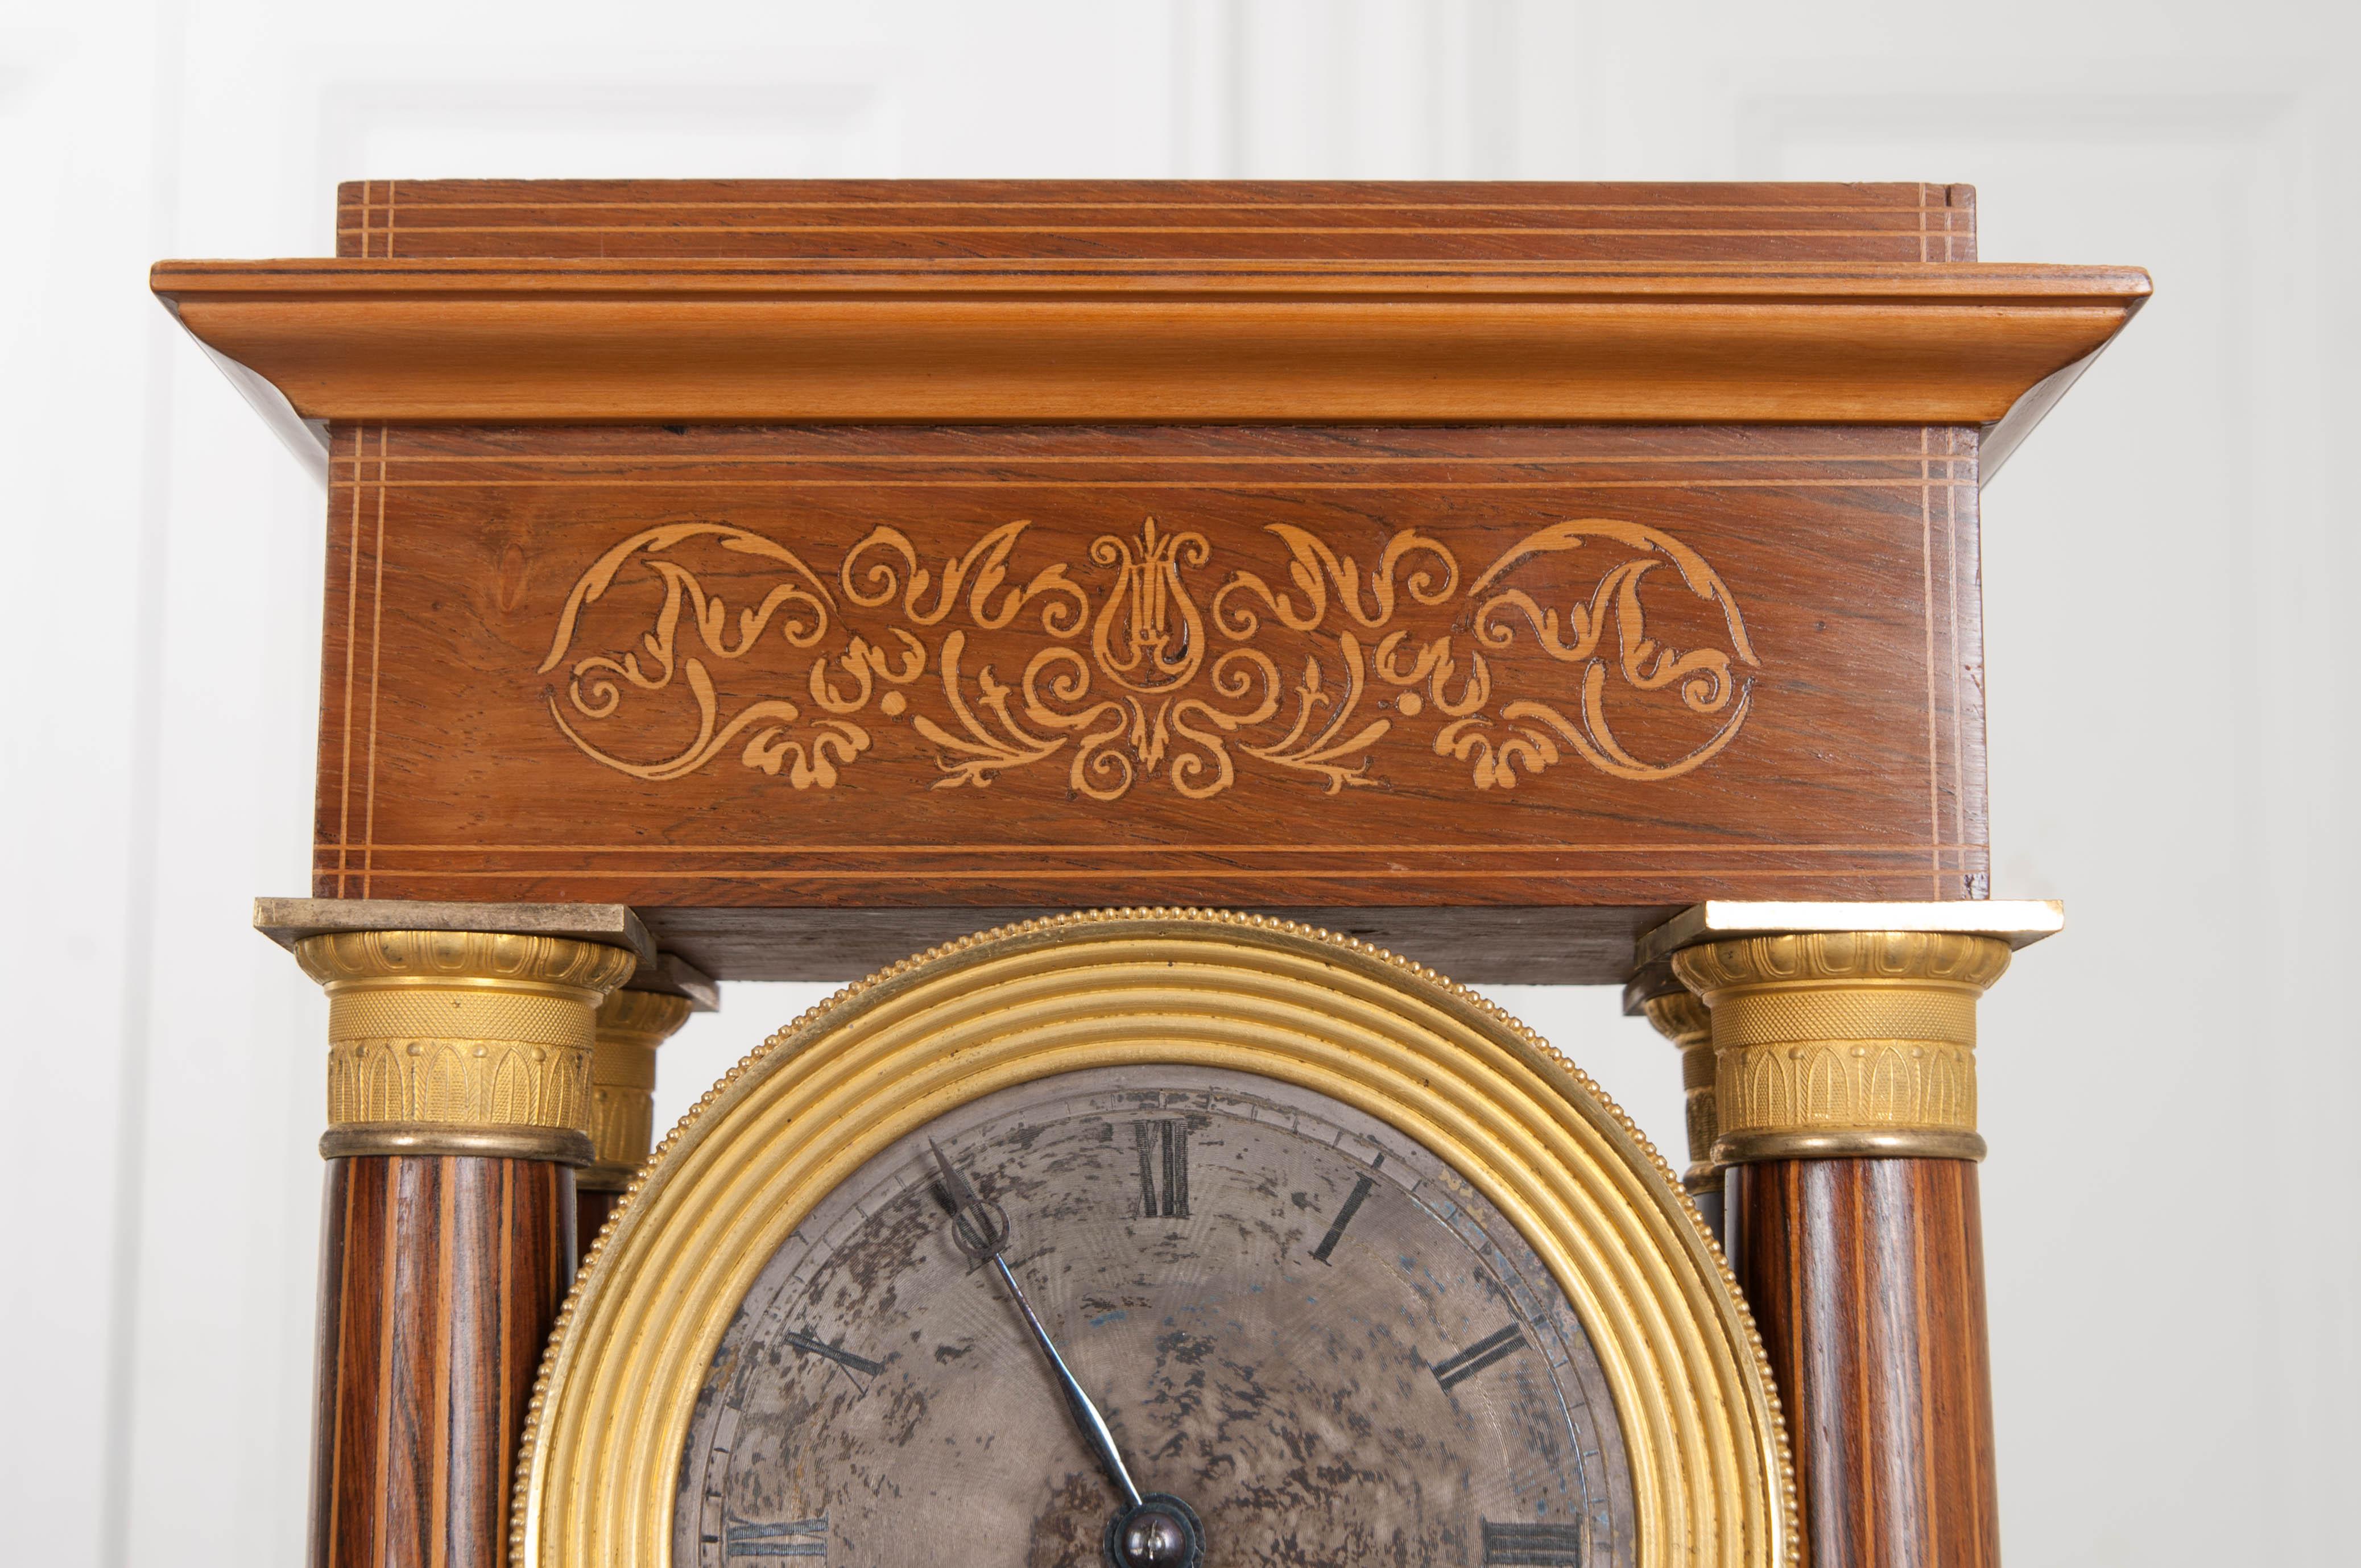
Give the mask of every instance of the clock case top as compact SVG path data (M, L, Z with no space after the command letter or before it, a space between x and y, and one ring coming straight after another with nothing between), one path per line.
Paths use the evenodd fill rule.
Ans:
M857 181L372 181L342 188L335 260L159 265L157 291L283 416L324 431L331 502L313 888L317 897L631 904L665 947L722 979L837 975L1026 911L1190 902L1290 911L1479 980L1622 980L1636 932L1708 898L1961 900L1988 893L1977 501L1982 478L2145 297L2136 270L1977 265L1972 192L1957 186Z

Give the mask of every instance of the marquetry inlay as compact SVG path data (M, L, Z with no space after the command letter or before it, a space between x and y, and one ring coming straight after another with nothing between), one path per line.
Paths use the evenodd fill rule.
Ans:
M1221 561L1204 533L1146 517L1132 534L1103 533L1071 559L1026 550L1027 520L1001 523L958 554L934 554L895 527L878 525L829 565L761 532L715 521L674 522L633 532L591 563L567 597L541 673L564 672L564 694L548 697L553 721L589 758L641 781L677 780L725 757L800 789L829 789L897 728L937 760L936 788L984 787L1010 770L1053 767L1081 796L1111 803L1152 782L1192 799L1220 795L1249 766L1337 792L1387 781L1378 759L1389 744L1444 760L1464 786L1508 789L1565 760L1629 781L1670 780L1702 765L1738 737L1749 715L1756 658L1733 594L1701 554L1664 530L1624 519L1584 518L1556 522L1466 568L1445 542L1412 527L1393 532L1366 565L1297 525L1268 525L1283 560ZM1666 751L1619 736L1616 715L1655 703L1713 721L1703 740ZM1683 649L1649 630L1648 599L1683 594L1711 608L1719 644ZM1520 579L1536 560L1577 554L1589 591L1560 611ZM581 648L584 609L612 593L644 607L631 641ZM1565 669L1560 681L1521 691L1500 675L1494 661L1523 641ZM734 604L698 576L701 565L737 557L764 567ZM717 673L733 664L764 694L730 705ZM1016 628L1027 646L979 657L970 638Z

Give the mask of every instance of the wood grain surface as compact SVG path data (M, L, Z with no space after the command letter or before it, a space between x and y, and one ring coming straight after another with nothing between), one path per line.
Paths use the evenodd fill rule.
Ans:
M322 897L631 903L667 945L721 978L836 978L1009 914L1116 904L1203 904L1307 915L1482 981L1622 979L1631 930L1702 898L1960 899L1988 892L1976 486L2147 292L2136 269L1979 264L1972 190L1948 185L1153 181L361 181L340 188L335 258L159 264L152 283L190 329L334 425L314 892Z
M352 182L340 189L338 257L314 261L160 263L150 282L196 336L275 385L303 417L359 422L1267 421L1865 421L1974 425L2012 441L2046 403L2147 296L2137 269L1978 266L1971 189L1941 185L1158 181L436 181Z
M337 189L339 258L760 258L768 259L1152 258L1440 259L1664 261L1719 258L1737 249L1762 259L1946 262L1976 260L1974 188L1918 182L1839 183L1217 181L346 181Z
M630 903L658 925L668 908L1032 907L1185 902L1250 907L1664 906L1709 897L1952 898L1982 895L1987 871L1973 433L1949 429L370 429L339 433L332 504L314 890L322 897ZM710 973L741 972L666 940Z
M2147 275L2128 269L1775 263L1141 261L353 260L160 263L150 285L208 346L270 382L304 418L400 422L1872 422L1997 425L2040 384L2095 355L2147 297Z
M620 1203L623 1194L610 1190L596 1190L577 1187L576 1193L576 1252L577 1263L586 1257L607 1222Z
M506 1561L509 1490L516 1445L542 1349L575 1270L574 1199L571 1169L534 1160L388 1157L328 1161L310 1557L314 1568L498 1568Z
M1732 1167L1727 1190L1733 1263L1768 1352L1794 1449L1807 1568L1994 1568L1999 1561L1990 1385L1976 1165L1960 1160L1863 1159L1758 1163Z

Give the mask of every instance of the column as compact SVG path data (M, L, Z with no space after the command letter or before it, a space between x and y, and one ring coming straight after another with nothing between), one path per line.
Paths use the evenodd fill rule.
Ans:
M2009 964L2010 944L1991 935L1920 931L1788 932L1703 942L1673 954L1673 970L1709 1009L1717 1129L1711 1157L1727 1170L1727 1230L1732 1261L1770 1354L1794 1446L1806 1563L1824 1568L1990 1568L1999 1561L1976 1164L1985 1148L1976 1130L1975 1003Z
M1642 1011L1657 1031L1673 1043L1680 1054L1686 1108L1686 1131L1689 1163L1681 1176L1682 1185L1718 1240L1724 1233L1724 1180L1711 1152L1719 1130L1716 1115L1716 1066L1708 1010L1703 1002L1682 986L1667 968L1653 968L1647 981L1637 981L1626 992L1626 1012Z
M690 996L634 988L612 992L597 1011L591 1071L591 1162L577 1174L578 1246L586 1255L652 1150L657 1047L684 1024L693 1008Z
M634 970L631 948L561 936L454 929L344 929L288 937L302 967L329 994L328 1129L320 1146L328 1163L310 1557L314 1568L499 1568L505 1559L509 1487L516 1443L540 1354L575 1268L574 1167L589 1162L593 1017L608 992Z

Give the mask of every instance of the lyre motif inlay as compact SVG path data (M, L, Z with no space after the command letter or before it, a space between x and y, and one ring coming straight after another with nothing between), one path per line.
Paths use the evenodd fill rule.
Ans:
M1241 759L1339 791L1380 784L1371 752L1404 723L1432 727L1427 754L1458 762L1476 788L1509 788L1574 754L1603 774L1639 782L1674 779L1730 745L1749 716L1755 657L1735 598L1702 555L1662 530L1620 519L1573 519L1531 532L1470 578L1444 542L1412 528L1395 532L1367 567L1306 529L1269 525L1289 557L1278 580L1242 565L1204 598L1213 552L1203 535L1147 517L1136 536L1098 535L1082 563L1050 562L1019 582L1010 566L1030 521L1004 522L936 569L900 529L880 524L844 554L831 578L778 543L726 521L677 521L639 531L604 553L574 584L540 673L566 672L546 700L556 725L589 758L632 777L660 783L692 774L734 746L741 762L803 788L830 788L877 743L879 723L904 723L937 754L939 788L985 787L1005 773L1061 760L1075 793L1109 803L1156 779L1185 797L1208 798L1235 784ZM632 567L662 595L631 647L576 654L585 619ZM1682 651L1650 634L1643 588L1666 565L1682 591L1718 612L1719 644ZM1609 709L1660 700L1714 724L1702 740L1660 759L1619 737ZM617 722L626 695L678 689L694 703L695 734L671 753L639 762L646 721ZM688 564L699 549L761 564L774 580L733 614ZM1536 562L1588 548L1602 567L1586 600L1544 604L1549 587L1517 579ZM785 667L774 690L726 712L716 671L762 653ZM1540 695L1506 688L1501 663L1514 650L1571 667ZM1031 643L1016 665L980 657L973 637L1015 630Z

